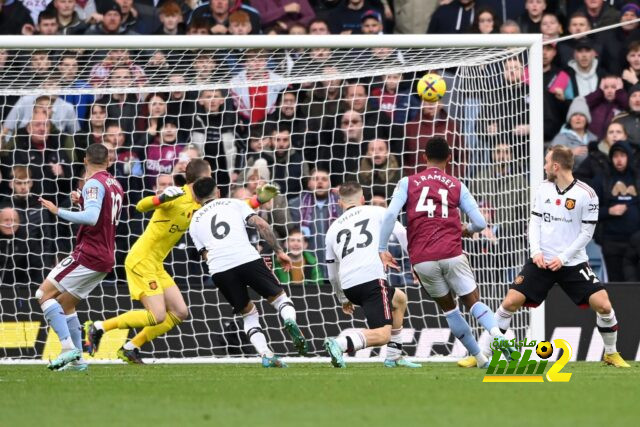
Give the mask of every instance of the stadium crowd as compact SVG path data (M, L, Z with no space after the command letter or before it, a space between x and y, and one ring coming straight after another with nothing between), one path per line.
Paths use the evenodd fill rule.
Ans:
M264 183L276 183L282 194L258 211L269 221L294 261L294 269L285 273L276 262L273 270L283 283L314 285L325 284L324 236L331 222L341 214L335 189L346 178L358 179L372 204L385 206L398 180L424 167L421 151L429 138L442 135L454 149L454 175L479 178L469 182L472 193L482 191L472 184L501 177L499 193L510 195L514 209L500 213L504 199L498 194L479 201L491 226L468 244L477 246L475 252L508 252L509 238L523 237L528 215L516 206L525 204L519 190L526 187L527 175L514 170L513 138L497 139L486 154L495 166L480 170L464 170L459 163L467 157L457 124L443 104L422 103L412 90L415 75L391 74L380 78L281 86L277 83L245 88L242 83L255 78L268 79L278 71L262 51L228 51L224 59L226 68L234 72L238 88L147 94L0 96L0 248L1 284L40 283L57 255L70 252L73 230L68 224L56 221L37 201L40 194L69 208L69 193L82 185L84 149L92 143L106 143L111 155L110 172L119 179L127 195L117 243L118 266L146 223L134 207L139 199L179 181L190 158L208 159L224 197L248 198ZM200 4L195 0L0 0L0 34L46 35L125 34L256 34L501 33L542 33L546 40L640 18L640 2L612 0L249 0L212 0ZM576 156L575 175L594 187L600 197L600 223L594 240L601 245L609 281L640 281L640 24L632 23L610 30L544 46L544 144L569 146ZM128 87L140 85L164 63L162 52L141 63L126 50L109 50L97 57L89 72L80 71L81 52L36 50L29 53L23 73L54 94L69 88ZM168 270L184 286L188 276L204 274L187 236L167 260ZM203 52L193 55L192 75L166 71L171 85L207 84L220 59ZM524 97L508 107L523 114L487 125L483 133L527 138L529 126ZM527 72L517 59L504 62L504 81L525 86ZM0 48L0 75L9 68L17 53ZM402 275L393 276L396 285L413 279L407 264ZM488 274L499 265L498 261L481 269ZM316 54L321 59L327 50L317 49ZM391 249L401 255L397 243Z

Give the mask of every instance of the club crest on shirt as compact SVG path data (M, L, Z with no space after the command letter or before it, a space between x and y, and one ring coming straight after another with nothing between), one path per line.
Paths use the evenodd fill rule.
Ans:
M575 199L567 198L565 202L565 208L568 210L572 210L574 209L576 204L576 200Z
M150 281L149 283L149 287L151 290L155 290L157 289L157 285L156 281Z
M523 283L524 279L524 276L520 275L519 275L515 278L514 283L515 285L519 285Z
M86 196L87 194L86 200L97 200L98 198L98 188L96 187L91 187L87 189Z

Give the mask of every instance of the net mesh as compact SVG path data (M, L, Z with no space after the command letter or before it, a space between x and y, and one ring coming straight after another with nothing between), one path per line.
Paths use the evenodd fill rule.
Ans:
M366 326L361 312L352 319L342 314L328 284L324 256L324 233L339 211L334 190L344 179L356 179L363 185L368 203L386 205L398 180L424 168L423 148L432 136L444 136L454 150L449 172L461 178L479 202L490 226L484 232L464 241L484 301L495 310L527 256L526 224L529 208L529 91L525 48L315 49L287 50L24 50L0 51L0 109L2 124L0 163L3 222L0 262L0 358L49 358L59 349L53 333L49 333L33 294L50 269L71 252L75 228L40 208L37 197L41 195L63 207L71 207L69 194L82 186L84 149L91 143L105 142L110 149L110 171L120 182L127 193L116 241L116 269L77 307L81 321L105 319L131 309L123 266L125 256L150 219L135 211L136 202L172 183L183 184L186 163L197 156L209 161L225 196L242 198L251 196L262 182L275 183L283 194L257 212L271 223L289 253L302 251L305 267L290 276L273 266L294 300L302 330L311 338L312 355L322 355L322 340L346 328ZM144 357L254 356L240 322L212 284L188 236L183 236L163 265L179 287L191 312L188 321L142 348ZM406 351L411 356L464 355L464 348L451 336L444 319L424 290L414 283L409 263L396 242L390 248L403 264L401 273L391 273L390 284L405 288L410 300L403 333ZM415 82L427 71L439 73L447 81L448 92L438 104L424 103L415 95ZM277 354L295 354L272 307L260 301L263 327ZM127 337L128 331L108 332L98 358L112 358ZM516 337L524 338L529 316L525 310L513 318ZM270 254L253 229L248 234L270 262ZM306 241L296 243L295 230L301 231ZM468 318L477 334L481 332L473 319ZM379 353L363 350L360 357Z

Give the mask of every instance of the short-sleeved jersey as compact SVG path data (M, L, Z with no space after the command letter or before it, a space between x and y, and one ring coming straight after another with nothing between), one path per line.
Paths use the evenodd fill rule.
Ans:
M383 207L371 206L358 206L349 209L331 224L327 232L325 240L327 263L339 262L339 276L341 288L347 289L374 280L382 279L387 280L383 265L379 257L378 249L381 224L386 211Z
M422 262L442 260L462 255L462 230L460 216L458 209L460 201L463 184L456 178L435 167L431 167L422 172L408 177L407 199L406 208L408 223L407 231L410 262L415 265Z
M207 250L207 263L210 275L226 271L232 268L261 258L260 254L251 243L246 231L247 219L256 213L244 201L235 199L223 198L207 202L194 216L189 231L193 241L199 252Z
M145 230L132 247L125 261L127 265L132 266L143 260L151 260L161 264L173 247L189 228L194 212L200 208L200 204L194 199L191 189L186 185L182 188L185 194L171 201L163 203L155 209L150 221Z
M106 171L98 171L87 182L98 181L97 186L85 185L80 198L80 205L83 210L86 203L99 199L99 194L104 190L99 216L95 225L81 225L77 233L76 242L72 257L83 266L98 272L110 272L115 263L115 247L116 229L120 216L124 195L122 187L117 180Z
M576 179L564 191L560 191L554 183L545 180L537 189L531 214L542 218L540 232L540 249L543 254L545 261L549 262L555 257L563 253L576 239L581 232L582 224L597 224L599 209L599 203L598 198L594 190L586 184ZM574 266L589 260L584 247L563 265L568 266Z

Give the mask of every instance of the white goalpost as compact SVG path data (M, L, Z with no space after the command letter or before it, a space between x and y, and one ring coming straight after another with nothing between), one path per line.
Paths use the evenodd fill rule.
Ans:
M56 336L47 326L33 294L55 262L70 254L76 229L44 212L35 201L40 196L70 207L69 193L82 185L84 151L90 143L103 142L110 148L110 171L122 183L126 196L116 244L116 269L77 307L81 322L112 317L135 307L129 296L122 262L151 217L135 212L135 203L173 180L180 186L184 181L184 167L192 157L208 160L225 197L249 197L258 185L269 182L279 186L282 195L257 211L270 222L287 251L301 253L301 267L290 275L273 266L296 307L302 332L310 339L312 358L297 358L274 310L267 303L257 303L265 333L275 352L290 361L326 361L321 341L347 328L366 326L361 311L353 319L343 314L328 282L324 260L324 232L339 213L333 190L347 178L362 183L368 203L387 204L397 180L424 167L423 150L428 139L439 135L448 141L454 154L449 172L460 178L472 191L488 221L488 231L463 241L484 301L495 311L528 255L527 228L533 191L543 179L542 35L463 35L245 36L0 36L0 212L12 220L0 235L0 363L36 363L54 357L60 349ZM162 363L254 362L256 356L232 310L215 288L187 236L183 236L165 261L165 269L174 278L190 310L190 319L141 349L144 359ZM389 275L391 285L404 288L410 298L402 337L407 356L421 360L451 360L465 355L464 346L453 337L442 314L423 289L414 283L407 256L392 241L391 250L402 261L403 271ZM516 338L545 339L544 308L520 311L511 322ZM416 96L415 83L426 71L440 74L447 83L447 93L437 104L424 103ZM132 331L107 332L94 362L109 363ZM386 349L360 350L351 361L379 361ZM271 261L269 249L249 230L265 259ZM486 339L471 316L465 314L480 340Z

